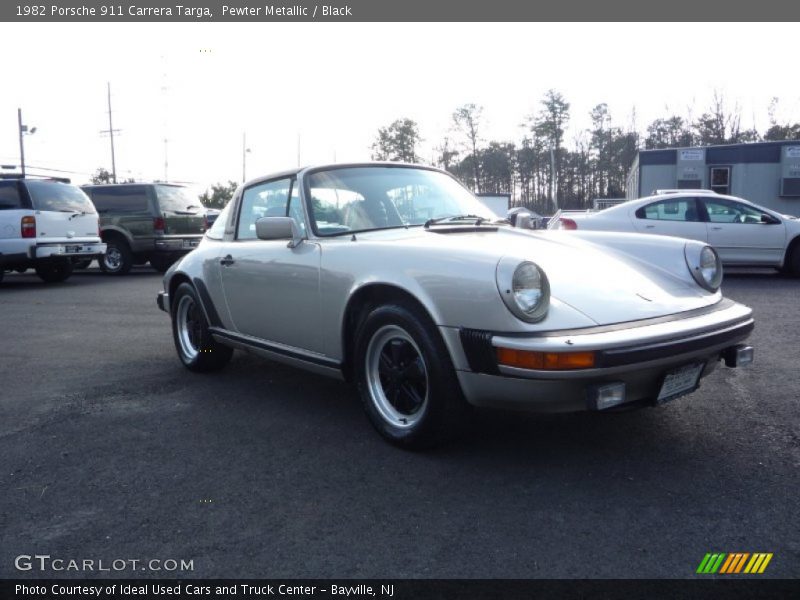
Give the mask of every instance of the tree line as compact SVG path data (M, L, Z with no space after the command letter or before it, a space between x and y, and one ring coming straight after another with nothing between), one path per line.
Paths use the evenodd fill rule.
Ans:
M483 135L486 124L482 107L471 103L458 107L452 114L450 131L434 150L433 164L452 173L476 192L511 194L513 205L524 206L545 214L552 213L556 201L560 208L588 208L594 198L624 198L628 170L638 150L780 140L800 140L800 123L779 122L777 118L778 98L773 98L768 107L769 127L763 132L743 127L740 107L729 108L720 94L716 92L708 109L698 117L671 115L656 119L648 124L643 135L637 131L634 112L627 127L615 125L606 103L597 104L590 112L591 126L567 141L565 137L570 118L570 104L558 90L548 90L541 99L538 111L526 117L522 125L523 136L517 142L486 140ZM426 161L417 153L422 139L418 125L413 119L401 118L380 129L371 148L373 159L421 163Z

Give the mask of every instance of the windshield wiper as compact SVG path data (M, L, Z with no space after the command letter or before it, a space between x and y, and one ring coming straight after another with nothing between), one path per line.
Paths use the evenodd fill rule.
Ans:
M486 219L477 215L471 214L464 214L462 215L454 215L437 218L433 218L429 219L424 223L423 227L427 229L432 225L438 224L444 222L460 221L462 220L475 219L475 225L480 226Z
M80 216L84 216L88 214L90 214L86 211L78 211L72 210L62 209L58 212L67 212L72 213L69 218L69 220L71 220L76 217Z

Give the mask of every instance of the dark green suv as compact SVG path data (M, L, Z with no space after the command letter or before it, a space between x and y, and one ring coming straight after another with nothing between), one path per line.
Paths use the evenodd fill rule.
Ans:
M166 271L173 262L197 246L207 228L206 211L198 199L185 187L169 184L104 184L81 187L92 200L99 214L102 241L107 244L106 252L99 265L105 273L119 275L127 273L133 265L142 265L149 261L152 267L161 272Z

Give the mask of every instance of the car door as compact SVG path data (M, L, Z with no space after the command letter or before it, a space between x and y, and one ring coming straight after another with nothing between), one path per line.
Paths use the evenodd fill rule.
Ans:
M708 242L717 250L723 263L743 265L779 265L783 257L786 240L786 228L781 220L750 205L725 198L710 197L701 199L708 217Z
M634 214L633 223L637 232L686 238L707 242L707 229L700 212L697 199L693 197L672 197L656 200L637 209Z
M226 242L220 256L220 271L223 290L231 318L238 332L265 341L321 353L320 311L319 307L320 245L307 240L290 249L287 240L261 240L256 237L255 223L260 217L275 216L292 216L305 236L306 219L302 208L296 179L281 179L255 184L243 190L236 222L235 239Z

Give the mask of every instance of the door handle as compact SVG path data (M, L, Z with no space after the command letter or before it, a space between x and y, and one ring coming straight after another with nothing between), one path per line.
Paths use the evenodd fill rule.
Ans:
M723 228L720 226L715 226L710 229L714 230L720 230Z
M651 229L655 227L654 225L647 225L645 226L647 229Z
M224 266L228 266L233 264L235 263L235 259L229 254L220 260L220 264Z

